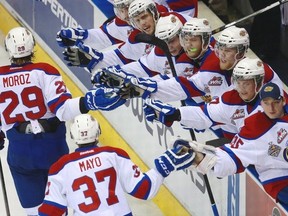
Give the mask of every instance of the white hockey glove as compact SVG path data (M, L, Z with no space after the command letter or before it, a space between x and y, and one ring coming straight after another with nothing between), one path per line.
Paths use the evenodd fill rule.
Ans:
M196 153L194 161L192 166L187 169L193 170L199 172L203 174L207 174L215 165L217 161L216 153L216 149L215 147L199 143L195 141L189 141L179 138L175 138L177 139L173 141L173 147L181 146L185 146L187 148L191 149Z
M176 171L185 169L186 168L192 165L195 156L195 152L191 151L193 150L187 150L189 149L184 146L179 146L172 149L169 149L163 154L158 158L154 160L155 166L158 171L163 177L167 177L172 171L176 170Z
M101 110L108 111L113 110L118 107L122 105L127 101L119 96L118 91L120 90L110 88L100 87L102 88L97 88L89 91L85 94L84 101L86 109L91 110Z
M77 40L83 40L87 38L88 36L88 32L86 29L82 29L78 28L77 29L73 28L64 28L57 32L56 39L57 42L60 47L74 46L75 45Z
M76 66L83 67L87 67L91 60L92 59L91 56L83 52L76 47L66 47L63 53L64 57L64 60L68 61L67 65L70 66Z

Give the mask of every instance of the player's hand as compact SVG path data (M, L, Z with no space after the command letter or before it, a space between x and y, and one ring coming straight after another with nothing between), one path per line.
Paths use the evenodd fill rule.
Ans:
M125 79L127 78L128 74L127 74L123 71L119 65L115 65L117 66L110 66L105 68L99 69L98 69L92 73L91 80L92 84L96 85L97 86L102 86L114 88L122 88L124 87ZM122 74L122 76L120 72L124 73Z
M141 97L144 99L148 98L151 94L157 91L157 82L151 79L143 78L138 77L140 78L132 77L133 76L129 77L125 80L126 86L127 87L120 89L122 90L121 93L122 97L127 99L128 98Z
M75 47L69 47L65 48L64 53L63 51L64 59L64 60L68 61L67 65L70 66L76 66L83 67L87 67L91 60L92 59L91 56L83 52L78 48L74 46Z
M87 45L83 45L85 44L81 41L77 41L79 42L76 42L76 46L83 52L90 56L91 59L88 65L87 64L87 68L90 72L103 58L103 53L99 52L96 50Z
M57 42L60 47L74 46L77 40L83 40L87 38L88 36L88 31L84 29L76 28L78 29L72 28L63 28L65 29L61 29L58 33L57 31L56 40Z
M5 134L1 129L0 136L0 149L1 151L4 147L5 139L6 138Z
M180 119L180 112L177 112L177 109L174 107L168 104L162 103L161 101L157 100L153 100L149 98L147 99L146 99L143 107L146 119L151 122L154 120L158 121L169 127L173 124L173 122Z
M158 158L154 160L155 166L158 171L163 177L167 177L172 171L176 170L176 171L185 169L192 165L195 157L195 152L183 146L178 146L172 149L169 149L163 154Z
M87 109L90 110L101 110L108 111L113 110L118 107L122 105L127 101L121 97L118 93L119 90L117 88L116 90L111 88L100 87L89 91L85 94L85 98L84 102Z

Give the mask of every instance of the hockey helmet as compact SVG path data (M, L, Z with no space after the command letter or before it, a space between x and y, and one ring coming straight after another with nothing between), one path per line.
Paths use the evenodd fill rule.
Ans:
M150 12L152 15L156 24L159 18L159 15L156 4L153 0L144 0L146 1L140 0L134 0L130 5L128 11L128 15L130 20L130 24L135 28L137 28L137 26L134 20L134 18L144 12Z
M168 41L178 35L179 35L181 29L183 25L180 19L176 16L172 14L171 14L168 16L160 17L157 23L155 31L155 36L161 39L162 40Z
M72 140L74 140L77 145L81 145L91 143L98 141L98 138L101 132L99 124L97 120L90 115L88 114L83 114L76 116L70 127L70 135Z
M115 0L113 1L114 11L115 15L120 19L128 22L129 20L128 14L128 10L130 3L134 1L135 0Z
M5 48L6 50L9 54L10 58L20 58L28 56L34 53L33 52L33 51L35 44L34 38L31 32L27 29L23 27L18 27L11 29L8 33L5 39Z
M254 59L247 57L238 62L234 68L233 71L232 78L232 82L235 87L236 85L236 90L237 88L237 81L240 80L245 80L254 79L255 83L255 90L256 94L258 93L263 85L265 73L265 71L263 63L259 58L254 58Z

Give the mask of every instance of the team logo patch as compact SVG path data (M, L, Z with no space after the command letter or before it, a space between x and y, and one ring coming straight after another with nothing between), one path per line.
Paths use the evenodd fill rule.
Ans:
M272 143L273 142L269 142L268 145L269 145L268 154L269 155L274 157L278 157L279 154L281 150L281 147Z
M243 118L245 117L245 114L244 109L237 109L233 115L232 115L231 119L233 120Z
M187 77L191 77L193 75L194 69L193 67L186 67L183 72L184 72L184 76Z
M288 147L286 147L283 152L283 157L286 162L288 162Z
M287 135L287 131L285 129L281 128L277 133L277 143L281 143L285 138Z
M221 77L218 77L214 76L208 83L209 86L218 86L222 85L223 81Z

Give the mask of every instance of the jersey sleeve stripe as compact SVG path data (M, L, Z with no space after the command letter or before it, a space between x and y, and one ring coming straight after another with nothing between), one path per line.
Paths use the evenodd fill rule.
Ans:
M137 184L134 190L130 193L131 195L140 199L142 199L147 200L147 199L149 196L151 188L151 181L149 177L145 174L144 175L144 176L141 181Z

